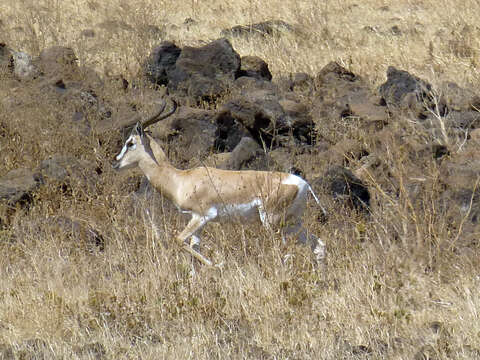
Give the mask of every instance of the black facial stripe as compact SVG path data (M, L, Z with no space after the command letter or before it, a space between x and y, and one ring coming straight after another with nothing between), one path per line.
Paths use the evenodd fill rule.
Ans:
M154 155L150 145L150 139L146 136L142 136L141 139L143 145L146 151L152 158L156 163L158 163Z

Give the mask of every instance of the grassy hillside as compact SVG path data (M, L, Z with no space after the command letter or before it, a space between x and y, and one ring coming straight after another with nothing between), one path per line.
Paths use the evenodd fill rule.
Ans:
M17 168L37 169L45 159L60 154L75 160L68 181L51 180L37 189L27 204L12 206L0 202L0 357L14 359L36 358L121 359L469 359L480 358L480 279L478 231L469 229L468 215L453 222L437 204L441 193L440 166L433 158L420 166L407 156L406 144L387 132L382 156L391 184L377 173L363 178L372 193L372 212L368 217L334 202L328 195L320 194L330 214L327 223L318 222L320 210L310 203L305 219L306 227L327 242L328 254L325 264L315 267L309 249L291 242L283 245L279 234L254 226L208 224L204 231L202 253L224 266L215 270L196 265L197 273L192 279L190 260L170 241L188 220L158 195L135 199L128 194L139 185L140 173L117 174L109 167L115 153L120 150L121 133L101 135L82 130L70 121L76 105L66 98L47 102L29 82L18 82L4 68L0 76L0 177ZM32 0L0 1L0 40L15 50L35 55L52 44L72 47L81 66L95 69L103 77L122 74L129 82L137 77L141 65L154 46L167 39L183 45L199 46L219 37L222 29L274 19L285 21L293 27L273 37L231 38L232 46L241 55L256 55L266 60L275 79L297 71L314 75L332 59L367 79L373 88L384 82L388 65L404 69L435 85L448 80L479 93L480 30L478 1L292 1L215 1ZM358 124L337 124L344 132L334 135L335 141L354 139L374 150L381 149ZM123 115L118 101L126 95L114 84L108 82L103 98L113 106L113 116ZM450 157L476 161L478 143L456 144ZM421 172L422 199L418 204L410 198L406 183ZM425 134L416 133L408 118L391 126L408 138L422 139ZM312 159L299 156L299 166L308 164ZM175 149L170 149L171 161L176 163ZM293 254L285 263L284 254ZM471 183L474 193L479 183Z

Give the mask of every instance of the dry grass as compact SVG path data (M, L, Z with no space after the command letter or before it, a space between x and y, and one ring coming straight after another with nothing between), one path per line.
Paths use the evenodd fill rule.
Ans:
M354 72L371 78L374 83L383 81L386 68L392 66L407 69L432 82L438 77L444 80L455 80L462 85L478 81L478 22L476 11L480 7L475 0L456 3L444 0L440 1L396 2L370 0L360 3L324 0L320 2L302 1L269 1L268 5L261 1L211 1L207 3L196 1L161 1L141 0L135 2L116 0L99 1L77 0L66 2L50 0L36 1L22 0L0 4L5 40L20 50L35 53L50 45L63 45L73 47L82 64L94 67L102 72L106 68L123 73L129 71L135 76L140 61L163 36L147 31L147 25L154 25L166 33L164 37L183 45L194 45L218 38L222 29L241 24L250 24L271 19L281 19L295 26L297 30L275 39L257 40L233 39L234 48L242 55L259 55L267 61L275 75L299 71L315 74L322 66L333 59L344 63ZM96 34L93 38L82 36L82 30L93 29ZM195 19L195 23L188 25L184 23L187 18Z
M9 221L0 231L0 354L18 359L42 352L45 358L109 358L174 359L199 358L304 359L414 359L472 359L480 356L479 247L461 247L462 226L447 221L444 211L436 207L439 171L433 159L422 170L425 180L421 201L413 203L404 187L416 166L405 156L403 146L392 141L381 161L389 166L389 180L376 173L366 177L374 196L371 216L358 215L324 198L332 215L326 224L317 223L318 209L310 206L305 224L326 241L329 253L325 265L314 270L308 249L294 244L282 245L278 236L257 228L212 225L205 228L203 253L225 265L217 271L199 267L195 278L190 277L190 262L169 240L187 221L159 199L142 199L134 209L125 189L128 181L109 170L109 163L120 134L113 134L101 144L95 135L81 137L71 128L69 108L43 101L21 84L13 91L9 77L1 79L0 94L14 105L0 102L0 148L3 162L0 175L19 167L34 168L54 153L69 154L103 170L92 193L72 182L68 190L53 182L39 189L30 208L11 209L0 204L0 217ZM80 63L99 71L135 77L141 63L154 45L167 38L183 45L196 45L218 37L222 28L279 18L296 26L296 32L269 39L232 39L233 47L242 55L257 55L267 60L275 77L302 70L315 75L328 61L337 60L377 85L384 81L387 65L405 69L433 83L454 79L459 85L478 84L479 30L477 1L362 1L359 5L351 1L254 1L83 1L26 0L0 3L0 39L15 49L35 54L51 44L73 47ZM65 215L96 228L106 240L103 252L82 236L73 236L58 227L53 218ZM347 133L373 151L376 145L356 127ZM411 137L423 138L405 121L403 131ZM156 25L165 35L160 37L148 31L147 25ZM92 38L80 35L86 28L95 30ZM117 95L113 90L104 96L113 103ZM286 252L294 255L286 264L281 261ZM184 25L185 18L193 18L197 23ZM401 31L396 36L393 25Z

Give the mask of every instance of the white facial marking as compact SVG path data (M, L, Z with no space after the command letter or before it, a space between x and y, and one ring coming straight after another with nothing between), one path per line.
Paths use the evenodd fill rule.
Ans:
M126 145L132 140L132 136L131 136L126 140L125 144L122 149L120 153L116 156L116 160L119 161L122 159L125 154L129 149ZM136 145L137 144L133 144L133 145L130 149L135 149Z
M116 160L119 161L121 160L125 153L126 153L127 149L126 145L124 145L120 153L116 156Z

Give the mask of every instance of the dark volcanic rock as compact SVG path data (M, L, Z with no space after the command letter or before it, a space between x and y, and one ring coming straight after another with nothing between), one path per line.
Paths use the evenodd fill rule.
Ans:
M319 73L315 79L315 84L316 90L312 115L318 126L323 121L329 121L347 117L358 117L365 121L374 122L386 122L388 117L387 111L385 107L379 105L379 100L375 97L365 81L360 77L339 65L337 62L331 62L324 67Z
M79 68L77 62L77 58L74 52L71 48L59 46L54 46L43 50L40 54L38 61L38 67L42 74L46 76L62 77L64 80L79 77Z
M222 111L217 114L215 119L215 123L217 127L215 134L215 140L214 147L216 151L223 152L227 151L228 152L232 151L237 145L243 137L248 136L248 131L240 122L236 121L229 111Z
M153 50L149 58L144 65L144 72L148 79L152 82L159 85L168 85L169 78L168 74L175 68L175 64L181 52L181 49L171 42L164 42Z
M275 82L282 90L296 92L301 94L312 95L315 89L314 79L309 74L300 72L301 73L294 73L287 76L280 76Z
M214 149L215 135L217 128L214 121L216 115L214 111L191 108L183 106L178 108L177 112L172 116L153 126L151 129L153 136L169 143L169 149L170 153L174 152L176 154L175 158L186 163L193 159L203 159L209 155Z
M425 81L405 71L396 69L395 67L390 66L387 71L387 81L379 87L379 91L385 104L391 109L412 110L416 116L423 119L428 115L427 108L434 109L433 99L430 93L432 89L431 85ZM442 116L444 113L444 109L440 109Z
M359 179L349 170L340 166L332 166L327 171L323 177L315 179L312 184L320 186L332 195L336 200L341 200L345 203L358 209L366 210L370 204L370 194L367 188L360 179Z
M72 156L56 154L47 159L42 161L36 171L41 174L46 184L55 182L63 186L74 187L76 192L81 190L89 194L95 194L96 188L96 183L98 180L98 174L91 164L85 161L79 160Z
M11 66L12 62L12 50L4 43L0 43L0 68L7 67Z
M229 158L226 162L222 168L233 170L239 170L243 169L250 168L249 165L256 160L260 159L264 153L263 151L256 141L249 137L243 137L241 140L231 153Z
M447 82L443 84L441 90L442 96L442 100L450 111L454 110L455 111L479 111L480 107L480 98L477 94L470 90L462 88L453 82Z
M235 51L228 40L224 39L219 39L199 48L189 47L183 48L181 54L177 60L175 68L171 73L169 77L169 86L176 91L195 98L208 99L212 99L221 94L228 88L236 77L240 67L240 56Z
M229 115L237 122L243 125L254 139L262 146L269 148L286 145L293 141L295 143L304 143L311 144L313 140L314 130L314 124L305 105L295 101L291 100L282 99L277 88L269 82L252 79L245 83L237 95L233 96L232 99L222 106L221 111ZM237 82L241 80L246 78L239 78Z
M221 31L221 35L223 36L244 37L248 38L252 36L258 36L262 37L278 35L285 32L290 32L294 31L294 27L284 21L280 20L269 20L267 21L258 23L250 25L238 25L231 28L225 29Z
M2 177L0 179L0 200L6 200L11 205L12 205L18 202L27 202L31 201L31 193L35 190L44 182L40 174L32 172L31 170L22 168L12 170Z
M264 80L268 80L268 81L272 80L272 76L269 70L268 65L265 61L258 57L254 56L245 56L241 58L241 68L238 75L239 77L242 76L253 77L257 79Z
M187 47L180 49L170 42L166 42L156 48L144 66L144 72L148 79L157 84L168 85L169 89L182 96L189 96L199 100L211 100L225 92L232 84L240 71L240 56L235 51L227 39L219 39L201 47Z

